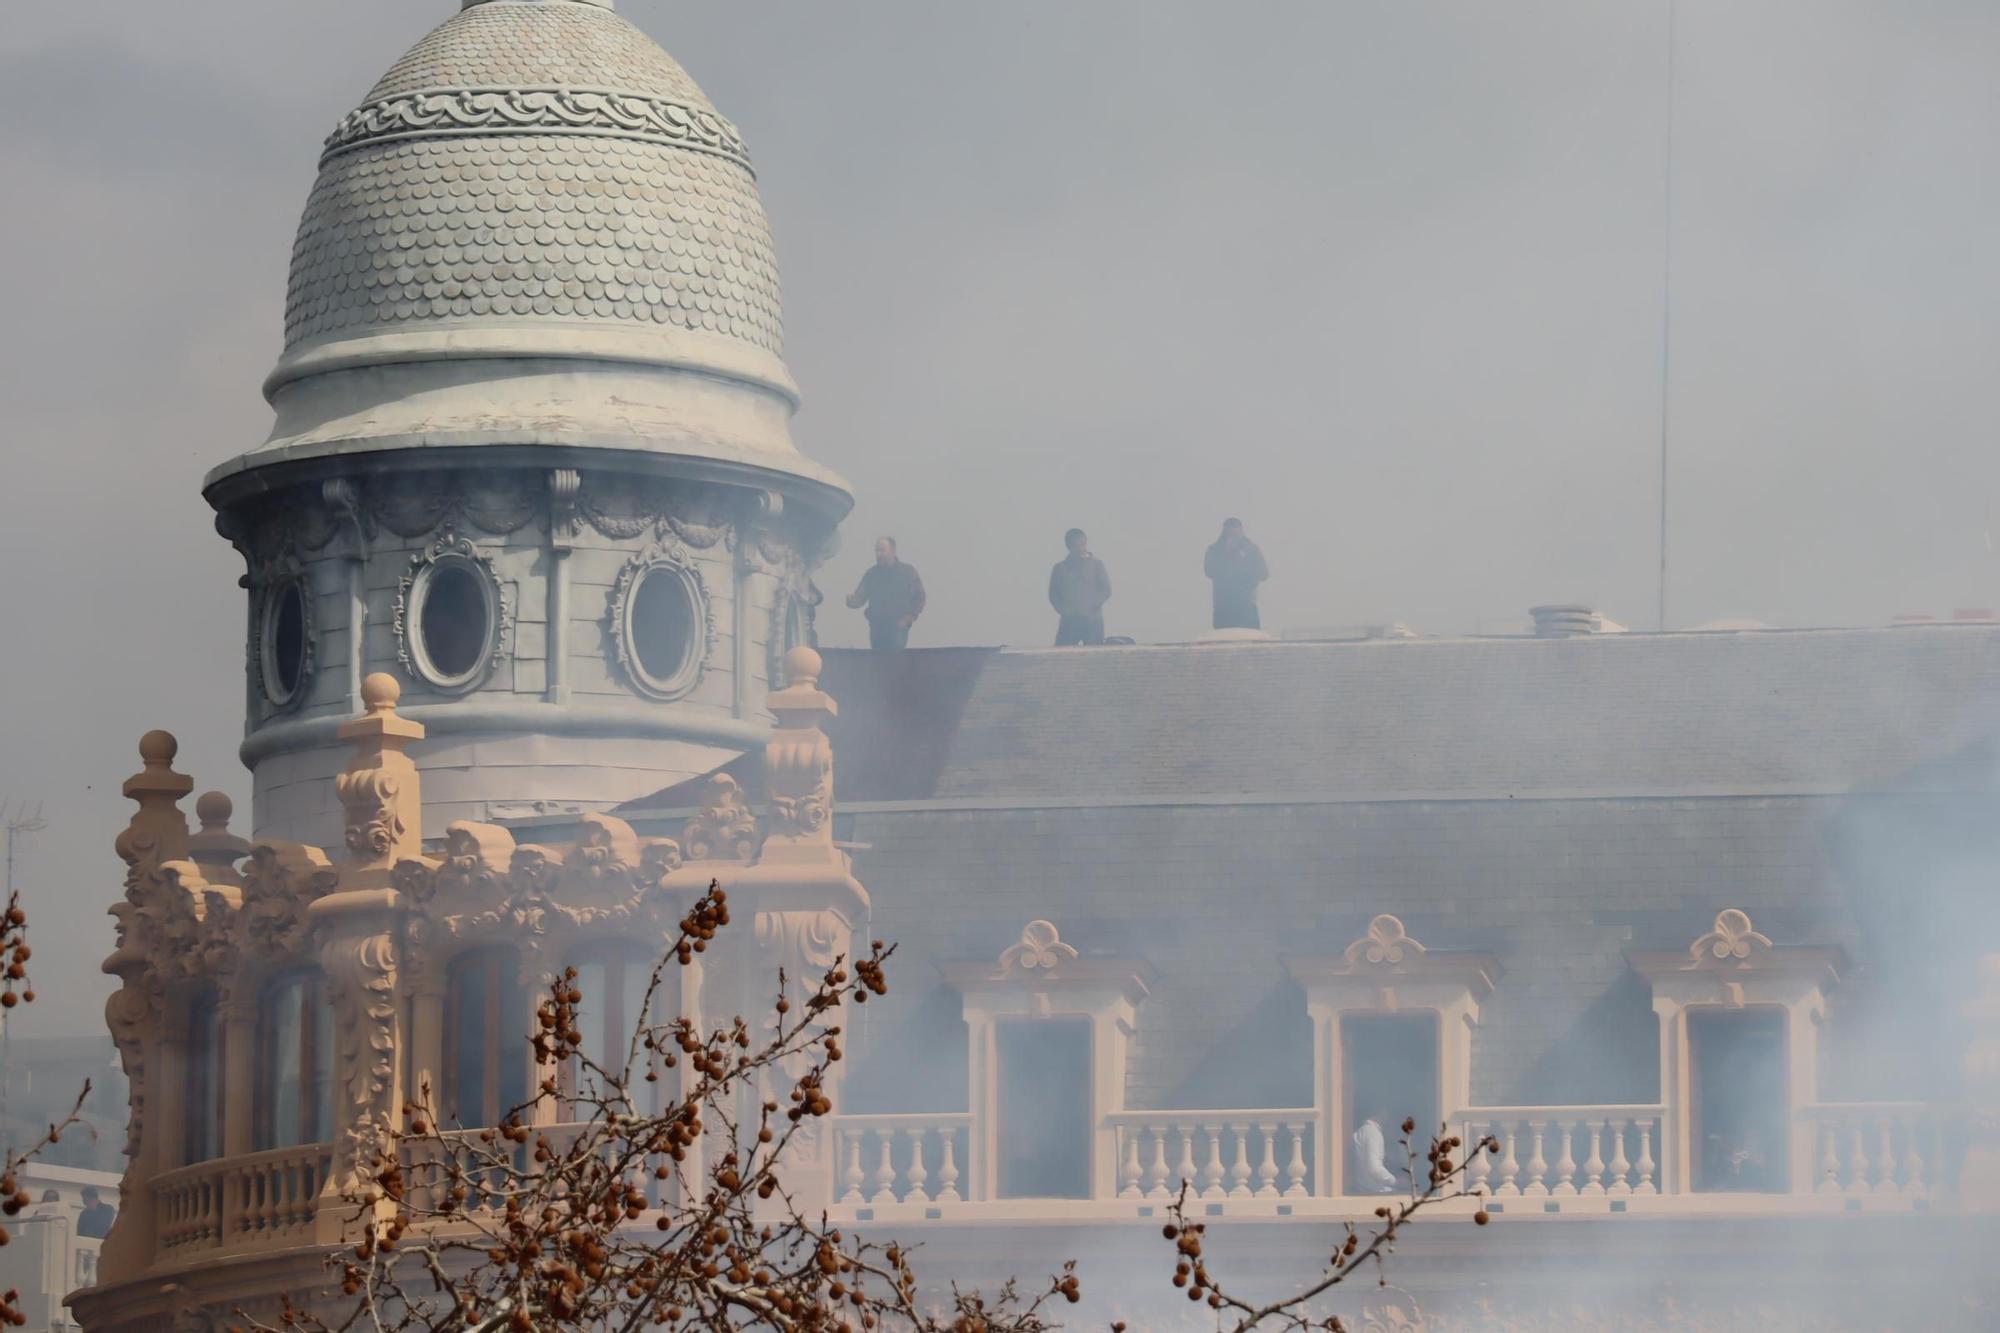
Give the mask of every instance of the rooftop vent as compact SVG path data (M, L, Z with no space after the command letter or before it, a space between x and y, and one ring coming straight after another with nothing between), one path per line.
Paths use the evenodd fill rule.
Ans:
M1599 613L1587 606L1575 604L1553 604L1530 607L1530 614L1533 620L1533 635L1538 638L1566 638L1593 635L1603 631L1603 620Z

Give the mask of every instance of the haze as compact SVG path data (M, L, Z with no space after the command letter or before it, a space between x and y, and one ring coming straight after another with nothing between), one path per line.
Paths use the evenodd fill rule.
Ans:
M1201 553L1225 513L1242 516L1272 562L1264 619L1273 629L1400 620L1427 634L1512 626L1532 602L1579 599L1638 629L1654 624L1662 354L1667 4L1659 3L809 4L620 0L623 11L672 50L749 139L784 265L789 360L807 395L796 437L857 487L843 550L822 574L824 643L863 642L861 617L840 608L878 532L894 534L931 589L913 644L1044 642L1054 628L1041 594L1068 525L1085 526L1114 578L1109 629L1144 641L1192 638L1206 623ZM119 865L111 850L139 732L166 725L185 740L180 768L241 797L242 571L197 492L204 470L262 439L269 420L256 388L278 351L286 258L321 136L451 0L70 2L14 6L0 35L4 266L0 281L7 644L0 798L43 807L53 827L21 841L16 875L35 911L41 991L20 1032L96 1035ZM1744 615L1783 625L1860 623L1995 604L2000 277L1990 243L2000 192L2000 8L1974 1L1683 3L1678 18L1672 243L1670 624Z

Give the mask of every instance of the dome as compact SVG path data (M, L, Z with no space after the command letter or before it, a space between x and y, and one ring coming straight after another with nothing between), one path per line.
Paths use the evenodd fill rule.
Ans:
M787 425L798 396L783 360L778 266L749 155L740 136L674 59L603 0L466 0L462 9L419 41L329 134L292 253L282 358L265 385L279 419L268 443L217 472L340 451L507 443L592 445L775 466L840 484L797 455Z

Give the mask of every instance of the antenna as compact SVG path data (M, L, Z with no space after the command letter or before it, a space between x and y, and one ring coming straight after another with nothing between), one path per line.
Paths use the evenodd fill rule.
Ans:
M1675 65L1678 0L1668 0L1666 34L1666 71L1663 182L1663 249L1659 445L1657 630L1667 630L1668 528L1668 454L1670 411L1671 335L1671 290L1673 259L1673 224Z

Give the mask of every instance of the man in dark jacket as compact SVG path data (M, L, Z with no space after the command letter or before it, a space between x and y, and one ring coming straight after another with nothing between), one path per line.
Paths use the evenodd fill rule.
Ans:
M909 631L925 607L926 593L915 567L899 561L895 539L882 536L875 545L876 563L867 570L854 593L847 598L847 606L856 609L864 608L870 631L870 647L877 651L898 651L907 647Z
M1268 578L1268 569L1259 548L1246 537L1241 519L1225 519L1220 538L1207 549L1204 571L1213 584L1213 628L1218 629L1240 628L1261 629L1257 599L1257 585Z
M1069 554L1054 565L1049 582L1049 601L1060 617L1054 645L1101 645L1104 640L1103 606L1112 594L1105 564L1088 551L1087 535L1081 529L1071 528L1064 538Z

